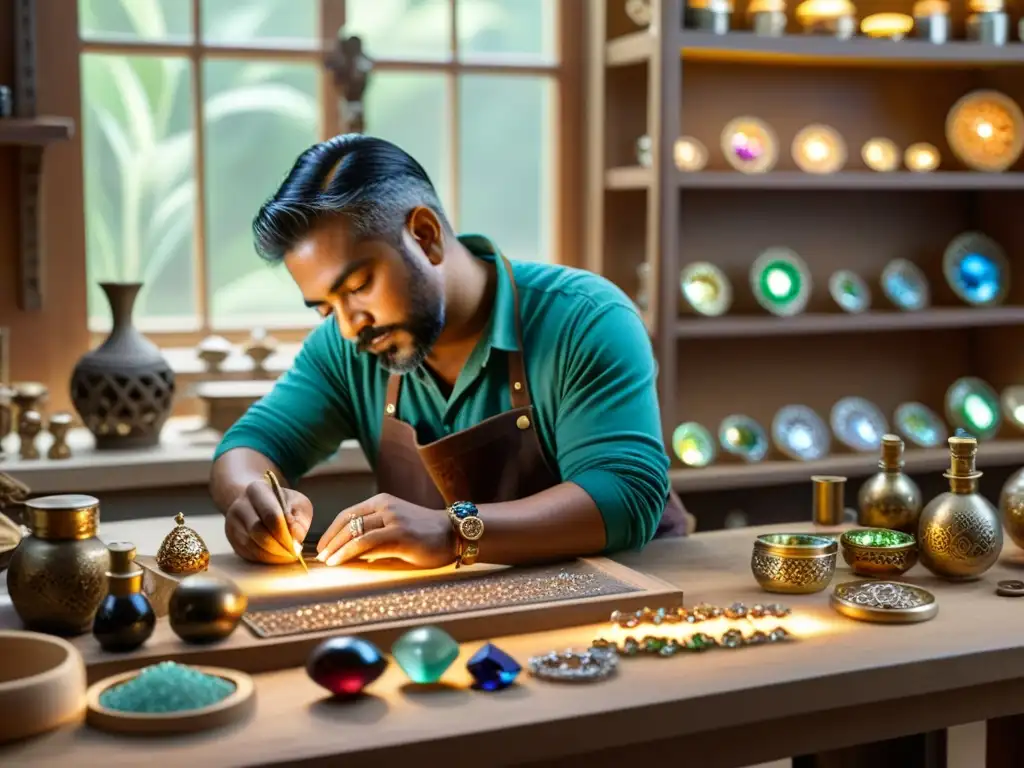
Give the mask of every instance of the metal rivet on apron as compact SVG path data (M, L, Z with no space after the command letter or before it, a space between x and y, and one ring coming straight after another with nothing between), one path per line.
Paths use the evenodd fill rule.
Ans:
M396 408L395 410L395 405L390 403L386 405L386 409L385 410L387 415L394 415Z
M527 430L530 426L530 420L527 416L523 415L517 418L516 425L520 430Z
M518 391L522 389L522 383L517 381L513 383L513 386L514 390Z

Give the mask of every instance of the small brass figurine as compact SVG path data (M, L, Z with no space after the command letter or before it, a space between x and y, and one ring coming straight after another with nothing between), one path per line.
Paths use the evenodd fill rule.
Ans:
M882 437L881 458L879 462L879 472L862 483L858 496L858 524L863 527L892 529L916 535L918 521L923 503L920 489L914 481L903 472L903 462L904 443L897 435L887 434Z
M921 563L934 574L950 580L964 580L976 578L989 569L998 560L1003 544L1003 533L997 510L978 491L978 480L983 474L976 470L977 440L973 437L954 436L948 439L951 457L950 469L943 475L949 480L950 491L935 498L922 511L919 522L918 539Z
M53 438L53 442L47 453L47 459L61 460L71 458L71 452L66 440L72 423L72 414L65 412L59 412L52 415L49 420L48 429Z
M1024 548L1024 467L1011 475L1001 490L999 501L999 509L1002 516L1003 524L1006 533L1017 546Z
M176 526L164 539L156 555L156 562L160 569L167 573L180 574L194 574L203 571L208 567L210 555L206 544L196 531L186 525L183 513L178 513L175 518Z
M36 444L36 440L43 427L41 415L37 411L29 410L21 414L18 424L18 432L20 443L20 458L24 460L36 460L40 458L40 453Z

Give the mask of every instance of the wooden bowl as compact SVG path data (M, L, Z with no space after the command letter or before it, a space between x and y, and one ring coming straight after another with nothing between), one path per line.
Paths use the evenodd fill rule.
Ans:
M230 669L189 665L194 669L206 674L222 678L235 685L235 691L224 699L210 706L197 709L164 713L139 713L123 712L107 708L100 703L100 697L108 688L127 682L140 673L136 670L112 676L98 682L89 688L87 695L87 721L90 726L110 732L146 735L160 735L190 733L208 730L234 723L248 716L255 706L255 690L252 678L246 673Z
M12 630L0 630L0 743L18 740L54 729L80 718L85 710L86 674L84 662L78 650L65 640L40 633Z

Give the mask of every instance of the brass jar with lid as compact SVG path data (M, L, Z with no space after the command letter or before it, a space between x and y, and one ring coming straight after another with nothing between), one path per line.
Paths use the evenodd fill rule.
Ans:
M883 435L878 472L863 483L858 494L858 524L863 527L895 530L916 535L920 513L923 505L921 491L917 484L903 472L904 460L904 443L897 435Z
M59 635L78 635L90 630L98 607L107 591L107 573L109 569L109 554L106 546L97 538L100 512L98 499L77 493L28 499L25 503L26 522L31 533L20 542L8 566L7 583L13 606L27 629Z
M977 441L975 437L950 437L948 440L951 458L950 469L943 475L949 480L950 491L937 496L921 512L917 537L921 563L934 574L950 580L966 580L978 577L996 563L1003 547L1003 531L998 513L994 506L978 492L978 481L982 473L976 469Z

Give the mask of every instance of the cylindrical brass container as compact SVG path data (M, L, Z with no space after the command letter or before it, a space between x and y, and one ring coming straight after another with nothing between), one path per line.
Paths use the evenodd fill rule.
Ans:
M1018 547L1024 548L1024 467L1011 475L1002 488L999 500L999 507L1005 532Z
M759 536L755 541L751 563L751 569L756 580L765 591L790 594L807 594L822 591L828 586L835 572L838 545L835 540L828 537L799 533L780 533Z
M61 635L78 635L90 630L98 607L107 590L108 550L96 537L100 514L98 500L90 496L71 494L31 499L25 502L27 523L32 533L21 541L12 558L7 573L8 588L14 608L27 629Z
M972 437L952 437L948 440L951 456L951 467L944 475L950 481L950 492L939 495L928 504L921 513L917 538L921 563L936 575L952 580L964 580L976 578L989 569L997 561L1003 546L1003 533L997 510L977 492L978 480L983 474L976 470L977 439Z
M823 526L837 526L843 523L845 506L844 502L846 477L817 475L811 477L812 485L812 519L815 524Z
M879 528L863 528L844 532L840 538L840 546L844 560L857 575L880 578L896 578L911 569L918 561L918 548L914 536L904 532Z
M910 534L916 534L918 521L922 507L922 494L916 483L902 471L904 464L903 457L904 443L897 435L883 435L879 467L881 471L866 480L858 492L858 524L868 528L881 528L901 531Z

